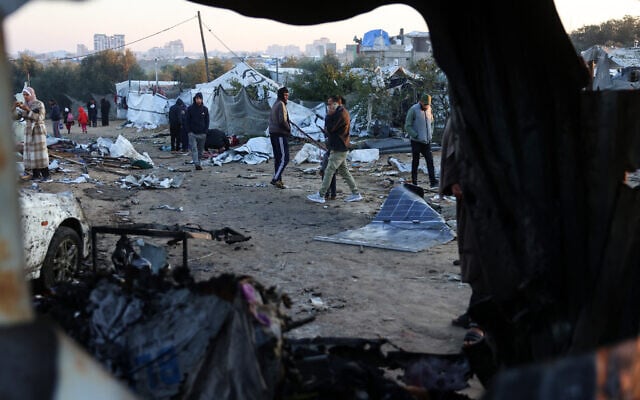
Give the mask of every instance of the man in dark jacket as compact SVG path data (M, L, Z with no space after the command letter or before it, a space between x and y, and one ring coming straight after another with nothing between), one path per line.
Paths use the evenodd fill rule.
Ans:
M51 111L50 113L50 117L52 121L53 127L53 133L56 138L61 138L60 129L61 111L55 100L50 100L49 103Z
M191 150L193 162L196 170L202 170L200 159L203 155L205 142L210 120L208 108L203 105L203 96L201 92L197 92L193 99L193 103L187 108L185 122L186 130L189 136L189 142Z
M183 124L184 118L186 114L186 108L183 101L179 98L178 98L175 104L169 108L169 123L171 146L171 151L178 151L183 150L187 147L187 143L182 143L182 136Z
M108 100L105 99L107 98L102 98L101 103L101 120L102 126L108 126L109 124L109 114L111 105Z
M286 188L282 181L282 174L290 159L288 139L291 135L291 127L286 106L289 95L289 91L285 86L277 90L277 98L272 107L269 120L269 133L274 155L274 174L270 183L280 189Z
M87 105L87 111L89 119L89 123L91 127L97 127L97 106L94 99L90 99L89 103Z
M325 127L327 138L327 147L330 151L329 157L321 186L319 192L306 196L309 200L320 203L325 203L324 195L329 187L333 176L336 172L342 176L349 187L351 191L351 195L344 200L348 202L361 201L362 197L358 190L356 183L349 171L346 160L350 144L350 116L346 109L339 104L340 100L339 96L332 96L328 99L327 106L327 115L325 119Z

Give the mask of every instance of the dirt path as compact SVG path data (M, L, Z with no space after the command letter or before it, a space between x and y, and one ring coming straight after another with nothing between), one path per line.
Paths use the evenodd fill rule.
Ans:
M454 279L460 270L451 262L458 257L456 241L414 254L396 251L330 243L313 240L316 235L331 235L345 230L364 226L375 216L390 189L389 178L397 185L401 177L408 178L406 173L388 176L381 173L395 169L387 165L387 154L374 164L354 167L353 174L363 193L364 201L357 203L344 203L344 193L338 193L338 200L321 205L307 201L305 196L319 189L319 175L304 174L302 170L318 164L289 165L283 177L288 189L277 189L268 184L272 171L272 163L253 165L230 163L219 167L205 166L203 171L194 171L192 166L183 163L190 158L159 150L170 141L168 137L152 137L167 130L137 132L133 129L112 126L89 129L89 135L72 134L71 139L84 144L101 136L115 139L120 133L131 141L138 152L148 152L156 165L153 170L137 170L138 174L151 172L160 177L172 177L181 173L171 172L168 168L186 170L181 188L160 190L122 190L117 182L121 176L89 168L89 175L101 183L64 184L56 182L40 185L43 189L53 191L72 190L81 200L92 225L110 225L122 222L171 224L196 223L208 229L229 227L252 237L249 241L233 245L213 241L191 240L189 247L190 266L196 276L203 278L225 272L251 275L266 286L277 286L294 300L291 315L296 319L316 314L316 320L289 333L292 337L331 336L367 337L384 337L406 350L423 352L448 353L458 352L464 331L450 325L451 319L465 310L470 290ZM63 166L73 172L53 174L54 179L79 177L80 166L70 163ZM454 204L443 203L442 214L454 219ZM101 240L101 261L109 260L111 250ZM163 205L183 208L182 212L151 208ZM170 254L178 261L182 251L179 246L171 249ZM320 298L323 305L319 307L312 305L311 297ZM401 161L409 161L409 154L393 154ZM338 177L338 191L346 189L346 185ZM291 159L302 145L292 145Z

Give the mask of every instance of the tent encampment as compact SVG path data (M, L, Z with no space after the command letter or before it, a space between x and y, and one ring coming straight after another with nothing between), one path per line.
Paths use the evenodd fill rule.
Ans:
M166 97L167 92L174 91L179 88L180 82L176 81L151 81L129 80L116 84L117 103L116 106L116 118L131 121L137 127L145 127L156 126L168 123L166 112L168 111L169 104Z
M265 135L268 130L268 121L270 109L277 98L277 91L280 85L262 74L244 62L239 62L234 68L210 82L198 84L192 89L187 98L181 97L185 103L190 104L195 93L199 92L203 94L204 104L209 108L210 118L210 128L220 129L228 134L255 136ZM318 118L313 111L297 103L290 101L287 106L289 116L292 122L316 140L322 140L323 135L321 131L315 124ZM251 87L255 88L256 100L250 97L246 90ZM294 128L291 133L299 138L305 136Z

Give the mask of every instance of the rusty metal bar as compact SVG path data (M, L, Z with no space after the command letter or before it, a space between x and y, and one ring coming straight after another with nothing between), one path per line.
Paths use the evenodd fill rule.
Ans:
M23 356L13 360L6 350L0 362L0 382L5 383L3 392L13 398L90 399L132 399L136 398L126 387L108 374L105 369L62 333L56 331L51 323L35 323L31 301L31 296L24 272L25 263L17 186L17 176L14 151L14 137L11 125L12 117L9 93L14 92L8 80L10 74L6 57L4 30L0 28L0 92L4 93L0 98L0 205L0 274L0 343L5 345L4 349L16 352L24 350ZM11 2L6 6L0 6L6 13L0 12L0 23L4 23L4 18L23 2ZM42 339L43 331L52 332L48 346L38 349L38 338ZM33 335L10 335L17 329L32 331ZM23 379L30 376L45 377L44 381ZM29 393L36 393L39 389L45 396L29 397ZM43 388L43 381L52 384ZM49 359L50 363L42 362Z
M2 223L0 227L0 326L30 321L34 318L30 302L30 292L25 280L24 267L25 262L20 221L20 213L16 183L17 178L16 165L14 161L14 137L11 122L13 118L10 112L11 106L7 94L13 92L8 80L10 74L7 62L3 31L0 29L0 56L2 60L0 64L0 92L6 94L0 97L0 205L0 219Z

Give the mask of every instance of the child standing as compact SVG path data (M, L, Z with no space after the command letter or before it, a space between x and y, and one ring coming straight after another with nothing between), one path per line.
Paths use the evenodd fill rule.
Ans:
M87 124L89 120L88 115L82 106L81 105L78 109L78 122L81 127L82 131L82 133L86 134L87 132Z
M64 113L64 117L65 125L67 129L69 136L71 127L74 123L74 116L70 109L65 107Z

